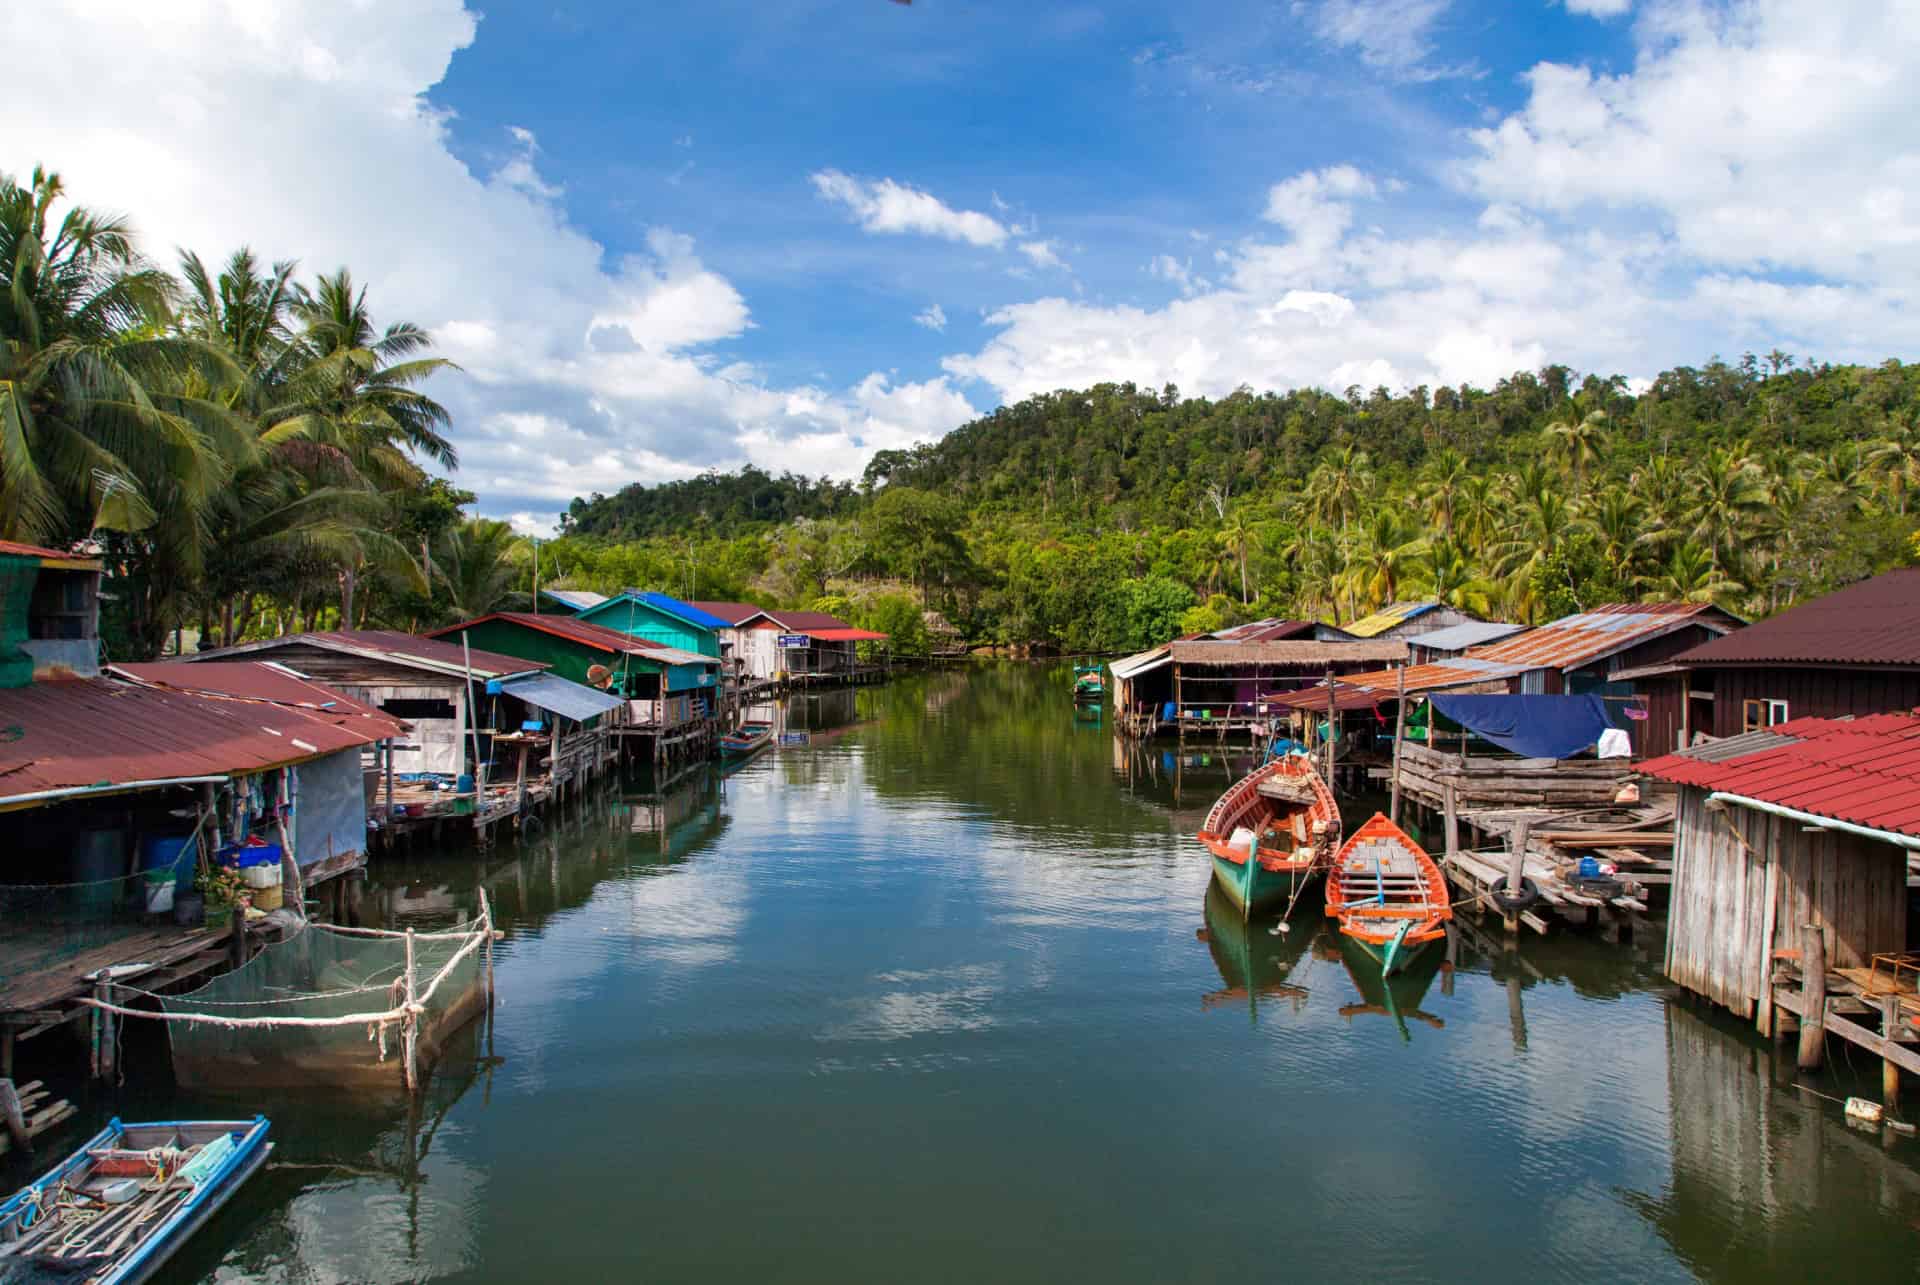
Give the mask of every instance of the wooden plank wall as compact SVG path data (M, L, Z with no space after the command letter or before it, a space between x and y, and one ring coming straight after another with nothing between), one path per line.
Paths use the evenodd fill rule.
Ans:
M1771 699L1787 701L1789 718L1860 716L1911 709L1920 704L1920 671L1893 669L1824 669L1808 667L1754 668L1719 670L1702 669L1693 675L1693 686L1714 691L1714 727L1709 730L1718 737L1741 733L1745 699Z
M1866 967L1872 954L1906 949L1906 863L1904 850L1865 838L1824 830L1810 831L1793 821L1733 805L1717 813L1706 808L1706 791L1685 787L1680 790L1666 951L1666 973L1673 981L1752 1019L1764 994L1772 951L1804 949L1812 923L1824 930L1830 967ZM1768 917L1768 888L1773 889L1773 914ZM1770 885L1768 862L1779 864Z

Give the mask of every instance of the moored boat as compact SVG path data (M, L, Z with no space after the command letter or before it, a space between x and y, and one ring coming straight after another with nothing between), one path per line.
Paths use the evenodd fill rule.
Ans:
M756 753L771 743L774 729L772 723L761 721L747 721L734 731L720 737L718 743L721 756L725 759L743 759Z
M1337 920L1341 933L1364 949L1387 977L1403 970L1435 943L1443 941L1452 912L1445 878L1438 866L1416 842L1384 815L1377 813L1353 834L1335 855L1328 878L1326 913Z
M1334 797L1304 755L1288 755L1263 764L1231 787L1214 803L1197 837L1210 853L1214 878L1245 919L1260 910L1291 899L1325 862L1340 834L1340 818Z
M1246 1005L1250 1020L1257 1024L1262 1001L1285 1000L1292 1013L1299 1013L1310 996L1307 988L1292 981L1293 973L1314 940L1314 932L1279 933L1264 924L1250 924L1223 891L1210 883L1204 905L1205 927L1197 934L1206 944L1222 983L1222 988L1202 994L1202 1009L1212 1010L1231 1005Z
M1073 700L1077 704L1087 704L1098 703L1104 700L1105 691L1103 670L1099 665L1091 666L1075 666L1074 673Z
M241 1121L185 1121L125 1125L116 1118L67 1159L0 1205L0 1279L85 1280L90 1285L123 1285L146 1280L264 1164L272 1148L264 1115Z

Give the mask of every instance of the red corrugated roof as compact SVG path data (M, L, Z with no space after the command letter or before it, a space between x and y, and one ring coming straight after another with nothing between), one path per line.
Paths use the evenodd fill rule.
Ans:
M0 740L0 809L17 796L56 789L264 770L370 744L382 737L371 729L353 728L286 706L208 696L105 679L69 679L0 690L0 729L20 729L17 738Z
M66 563L83 563L96 569L101 567L100 559L92 555L67 552L51 548L12 541L0 540L0 555L8 555L57 560Z
M1720 791L1860 825L1920 837L1920 713L1894 713L1854 719L1797 719L1768 728L1763 744L1748 753L1719 757L1713 743L1646 762L1638 770L1655 778L1712 791Z
M1265 619L1227 628L1203 636L1222 641L1251 642L1276 641L1289 639L1312 633L1315 627L1312 621Z
M1795 607L1736 632L1694 648L1675 658L1679 664L1704 666L1786 663L1920 666L1920 568L1904 568L1888 572Z
M627 655L642 655L659 648L660 644L573 617L514 612L498 612L429 632L425 637L435 639L457 636L460 632L489 621L501 620L572 641L596 650Z
M411 731L410 725L278 663L266 661L227 661L190 664L177 661L110 666L112 672L141 682L179 690L257 701L302 709L313 715L348 727L361 726L372 729L381 737L398 737Z
M1721 631L1737 627L1738 620L1710 604L1661 603L1657 604L1615 604L1568 616L1517 636L1469 649L1462 655L1406 669L1405 688L1409 691L1430 691L1511 678L1536 669L1574 670L1695 623ZM1392 693L1401 679L1393 669L1341 676L1341 683Z
M839 642L856 641L881 641L889 638L888 634L852 627L845 628L809 629L804 631L808 637L821 641Z
M460 643L383 629L381 630L315 631L243 643L180 658L191 663L250 658L292 646L307 645L405 664L413 660L444 673L461 674L466 660ZM470 656L475 677L490 678L547 669L546 663L473 649Z
M738 626L748 619L761 613L763 609L755 604L736 602L696 600L688 604L725 621L731 626Z

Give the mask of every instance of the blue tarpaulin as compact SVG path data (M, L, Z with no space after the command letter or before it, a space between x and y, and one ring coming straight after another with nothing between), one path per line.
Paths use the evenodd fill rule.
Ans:
M1430 697L1434 711L1497 745L1526 757L1563 758L1595 745L1601 734L1611 726L1603 700L1598 695L1458 695L1436 694Z

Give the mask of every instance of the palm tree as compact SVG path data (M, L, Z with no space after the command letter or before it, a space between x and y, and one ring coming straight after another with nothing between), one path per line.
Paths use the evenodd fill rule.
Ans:
M28 186L0 175L0 537L65 544L101 527L136 530L151 524L157 511L154 479L167 478L186 523L222 478L238 422L205 393L232 383L236 372L208 345L164 333L175 283L140 257L126 222L71 205L55 221L54 208L64 195L59 177L36 168Z
M1373 477L1370 460L1366 452L1349 444L1315 467L1307 479L1306 490L1309 518L1343 531L1362 506L1365 498L1372 491Z
M1437 601L1461 611L1483 616L1490 614L1493 586L1475 573L1471 560L1463 546L1453 539L1442 537L1431 542L1419 569L1425 594Z
M1414 574L1418 558L1425 546L1418 533L1394 504L1383 504L1370 511L1359 535L1346 573L1352 596L1373 610L1396 600L1401 583Z
M1567 467L1577 487L1584 485L1588 469L1602 459L1608 416L1605 411L1596 409L1577 419L1571 419L1551 425L1547 431L1549 452Z
M1603 556L1619 571L1624 582L1631 583L1635 577L1635 566L1652 530L1648 520L1646 503L1638 496L1616 484L1600 492L1586 512L1586 522L1598 538Z
M436 581L456 619L471 619L502 608L514 598L526 552L525 544L505 521L475 519L451 530L440 549L434 570Z
M1667 563L1651 576L1644 577L1641 582L1645 589L1642 602L1675 602L1724 604L1743 589L1742 585L1726 576L1717 565L1712 550L1689 540L1675 548Z
M1700 458L1694 470L1692 505L1694 513L1693 538L1703 542L1714 567L1718 570L1747 529L1750 520L1765 502L1765 494L1754 475L1751 460L1741 444L1723 447L1710 447Z
M1461 488L1455 514L1457 532L1468 550L1476 556L1484 553L1499 526L1503 504L1500 485L1494 478L1484 475L1476 475L1468 478Z
M1247 575L1247 554L1256 534L1255 530L1247 521L1243 511L1231 516L1216 536L1223 549L1238 560L1243 606L1250 602Z
M1872 451L1871 461L1884 470L1891 492L1897 500L1897 512L1903 516L1907 515L1911 492L1920 485L1920 422L1911 421L1905 424L1889 424L1887 434Z
M1467 462L1459 452L1450 447L1443 447L1430 458L1426 470L1424 497L1427 514L1443 536L1450 536L1454 529L1456 507L1471 476Z

